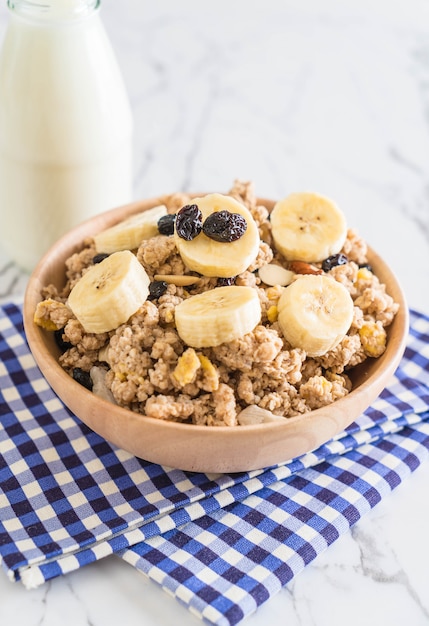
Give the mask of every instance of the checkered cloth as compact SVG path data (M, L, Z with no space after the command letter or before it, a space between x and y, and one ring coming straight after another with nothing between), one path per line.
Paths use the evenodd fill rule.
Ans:
M165 468L136 458L104 441L73 415L54 394L36 366L24 338L20 305L12 303L0 307L0 556L3 567L11 580L20 580L29 588L111 554L117 554L150 577L206 622L220 626L237 624L275 593L421 464L429 455L429 317L412 311L408 347L394 378L374 404L343 433L315 451L281 465L262 470L235 474L200 474Z

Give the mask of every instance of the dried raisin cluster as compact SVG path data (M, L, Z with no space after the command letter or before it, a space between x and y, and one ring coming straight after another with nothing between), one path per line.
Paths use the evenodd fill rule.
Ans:
M223 210L210 214L203 223L201 211L196 204L184 206L177 214L175 222L176 233L182 238L188 241L192 240L202 232L208 237L218 242L227 243L235 241L241 238L247 229L247 223L245 219L242 215ZM158 227L161 233L160 225L158 221ZM164 234L171 234L166 232Z

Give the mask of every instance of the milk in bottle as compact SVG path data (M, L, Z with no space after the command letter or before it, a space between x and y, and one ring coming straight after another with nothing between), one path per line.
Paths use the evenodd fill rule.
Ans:
M42 255L56 239L78 223L102 211L130 201L132 194L132 118L128 98L119 68L99 15L99 0L45 0L43 4L25 0L9 0L10 18L0 57L0 246L22 267L31 271Z

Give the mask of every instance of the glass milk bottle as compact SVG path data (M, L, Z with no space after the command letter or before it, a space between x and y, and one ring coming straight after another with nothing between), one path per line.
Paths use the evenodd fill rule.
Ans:
M0 246L23 268L30 271L53 242L75 225L100 212L130 201L132 196L132 118L128 98L119 68L99 15L99 0L47 0L43 2L23 0L8 0L10 18L0 57Z

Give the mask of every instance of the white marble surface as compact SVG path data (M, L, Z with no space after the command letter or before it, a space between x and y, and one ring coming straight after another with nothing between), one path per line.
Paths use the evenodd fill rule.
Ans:
M401 281L410 306L429 313L429 10L426 0L350 0L346 1L224 0L208 3L191 0L150 3L139 0L103 0L102 15L122 68L135 116L135 198L142 198L173 190L226 191L235 177L254 180L259 195L276 198L292 191L315 190L335 198L345 212L349 221L390 264ZM249 626L286 623L290 626L322 626L378 624L423 626L429 624L429 597L428 584L429 540L427 535L429 463L425 464L411 477L274 598L246 621ZM154 626L200 623L188 611L125 563L113 557L29 592L0 575L0 625L5 626L114 626L118 624ZM0 302L22 294L27 278L0 252ZM8 20L4 1L0 7L0 38Z

